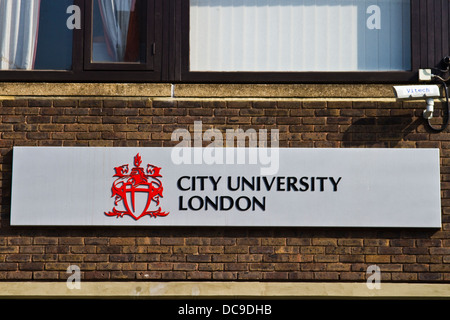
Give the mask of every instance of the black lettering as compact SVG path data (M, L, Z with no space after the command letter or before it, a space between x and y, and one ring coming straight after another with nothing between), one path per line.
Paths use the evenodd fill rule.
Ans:
M216 212L218 209L218 196L215 197L215 202L213 202L211 198L207 197L205 199L205 210L209 210L208 209L210 205Z
M254 177L252 177L251 182L244 177L241 177L242 181L242 189L243 191L246 184L250 189L250 190L254 191L255 189L255 184Z
M299 182L302 186L303 187L299 188L299 191L303 191L302 192L310 190L309 189L309 185L306 181L308 180L308 177L302 177Z
M229 210L233 207L234 203L233 199L231 197L227 196L223 196L221 197L220 198L220 210ZM225 207L224 199L228 200L228 207Z
M217 180L213 179L215 178L211 176L209 178L210 180L213 185L213 190L216 191L217 191L217 186L222 177L223 176L219 176Z
M198 196L192 196L188 201L188 205L189 209L194 210L192 211L197 211L203 208L204 204L204 199ZM193 204L193 200L198 200L198 206L194 207Z
M336 192L337 190L338 185L341 180L342 177L338 177L340 178L336 181L333 177L330 177L330 180L333 186L333 191Z
M298 189L295 185L297 182L297 178L295 177L288 177L287 180L288 178L287 185L287 191L291 191L291 189L295 191L298 191Z
M324 190L324 180L326 180L329 178L325 177L317 177L316 179L320 181L320 191L323 192Z
M228 177L228 189L232 191L237 191L239 189L240 185L240 180L238 176L237 180L237 186L234 188L233 189L232 182L232 177Z
M263 211L265 211L266 205L266 201L265 203L266 198L264 197L262 198L262 202L260 201L255 197L253 197L252 206L252 211L255 211L255 205L256 205Z
M206 189L204 187L204 183L205 179L209 179L208 178L207 176L200 176L196 178L199 180L200 180L200 190L204 191L202 190Z
M189 188L183 188L181 184L181 180L185 179L189 179L189 177L188 176L184 176L180 178L179 178L177 182L177 186L179 190L187 191L191 189Z
M273 184L275 180L275 177L273 177L270 183L270 185L267 179L268 178L264 176L263 179L265 186L268 192L269 191L270 191Z
M240 211L247 211L251 206L251 202L249 198L244 196L237 198L236 203L235 201L236 208ZM246 204L244 208L241 204L242 201L240 200L245 200L243 201L247 203Z
M181 211L185 211L188 209L184 207L183 206L183 196L180 196L179 199L179 210Z
M259 176L257 177L256 178L256 191L260 191L260 182L261 180Z
M282 186L283 186L285 182L284 181L285 177L277 177L277 191L285 191L284 187L283 189Z

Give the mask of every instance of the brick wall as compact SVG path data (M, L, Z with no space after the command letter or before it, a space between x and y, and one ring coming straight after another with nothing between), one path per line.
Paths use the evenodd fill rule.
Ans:
M153 100L136 98L96 99L82 97L66 99L49 98L6 99L1 101L0 145L1 159L0 281L60 280L68 278L67 268L71 265L79 266L84 280L102 281L125 280L196 280L289 281L365 281L367 266L374 265L380 266L382 281L401 282L444 282L450 280L450 237L448 219L450 200L450 133L433 133L426 127L422 118L423 103L400 103L393 100L373 99L184 99L157 98ZM280 129L280 147L409 147L413 148L438 147L441 151L442 206L443 222L441 230L415 229L269 228L202 228L162 227L126 228L10 227L9 222L12 146L172 146L171 133L178 128L192 129L195 120L202 121L204 130L213 126L221 130L229 128Z

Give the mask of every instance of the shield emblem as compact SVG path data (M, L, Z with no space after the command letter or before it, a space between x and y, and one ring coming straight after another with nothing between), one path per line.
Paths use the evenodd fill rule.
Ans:
M124 199L124 203L126 210L132 214L136 219L148 210L147 209L150 205L151 200L150 195L150 190L149 185L134 186L130 183L124 184L126 197Z
M140 166L142 162L140 155L136 154L134 161L135 166L129 173L128 165L123 165L114 169L116 173L113 177L117 177L112 186L112 197L115 197L115 206L112 211L104 213L108 216L122 217L126 215L130 216L138 221L141 217L148 215L152 217L166 216L170 213L163 212L159 206L159 200L162 196L163 188L160 178L162 177L160 173L161 168L148 164L146 170Z

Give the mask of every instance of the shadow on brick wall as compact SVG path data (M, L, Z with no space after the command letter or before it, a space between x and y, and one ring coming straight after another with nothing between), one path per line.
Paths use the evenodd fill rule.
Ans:
M428 140L428 134L426 130L423 126L424 122L422 118L407 116L392 116L388 117L367 117L358 119L353 122L344 133L342 140L342 147L397 147L401 145L406 147L410 146L413 147L416 141L421 141Z

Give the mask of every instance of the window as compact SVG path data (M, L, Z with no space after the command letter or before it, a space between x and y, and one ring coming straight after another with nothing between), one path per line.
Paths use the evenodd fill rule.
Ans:
M288 72L311 71L376 71L409 70L411 66L410 27L410 0L404 0L282 0L237 0L233 1L211 0L190 0L190 71L267 71Z
M0 80L90 81L161 81L159 61L161 46L161 2L149 0L0 0Z
M155 14L148 9L155 7L152 0L95 0L89 2L89 13L86 25L86 38L88 39L86 45L86 55L87 59L84 68L93 70L97 69L110 70L151 70L153 66L152 51L148 49L154 45L154 22L151 16Z
M145 55L141 54L145 51L145 42L141 42L140 32L145 23L138 14L143 11L139 8L143 5L142 1L130 2L132 1L119 2L117 6L114 6L114 2L102 1L94 1L93 5L92 32L92 62L109 63L138 63L145 62Z
M65 26L67 17L57 13L66 11L67 7L73 4L73 0L61 0L57 1L45 0L41 0L40 7L40 14L35 66L36 70L70 70L72 67L72 55L73 31Z
M441 59L450 53L449 0L59 0L0 0L0 81L25 80L29 81L168 82L288 82L416 82L418 69L438 66ZM80 9L72 12L71 7Z
M66 17L57 12L65 12L67 7L73 3L73 0L61 0L57 1L47 0L43 0L39 1L35 0L2 0L0 3L0 41L1 59L0 70L67 70L71 69L72 61L72 31L66 28Z

